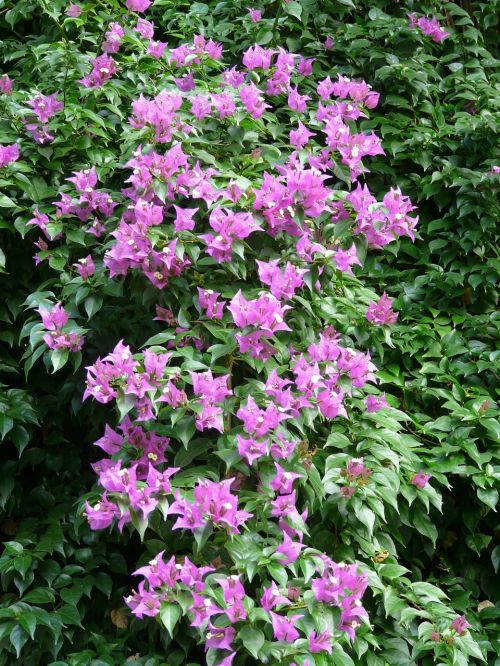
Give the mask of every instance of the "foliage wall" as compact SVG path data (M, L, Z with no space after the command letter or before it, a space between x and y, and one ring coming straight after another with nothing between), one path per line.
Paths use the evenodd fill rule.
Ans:
M287 2L100 0L77 3L21 0L0 2L0 283L2 288L0 346L0 532L0 664L100 665L357 664L370 666L500 663L500 560L497 282L498 276L498 2L431 3L295 0Z

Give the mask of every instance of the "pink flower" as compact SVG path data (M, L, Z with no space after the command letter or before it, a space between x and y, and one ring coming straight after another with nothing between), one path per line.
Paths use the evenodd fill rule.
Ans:
M48 330L55 330L63 328L67 323L69 319L69 315L64 309L61 303L57 303L52 309L48 310L41 308L39 310L44 327Z
M0 78L0 92L5 93L3 94L10 95L13 89L13 85L12 81L7 74L3 74Z
M356 102L362 103L368 108L374 108L378 104L379 94L371 90L371 86L364 81L353 81L339 74L338 79L333 85L333 93L337 96L344 99L349 98Z
M232 391L228 387L229 375L224 375L213 377L211 370L207 370L209 371L196 373L190 371L194 394L202 399L206 403L208 402L213 404L223 402L226 397L232 395Z
M306 102L311 99L308 95L300 95L296 88L291 88L290 92L288 96L288 105L291 109L302 113L306 112Z
M167 46L167 43L165 42L150 40L148 44L147 50L147 54L157 59L161 59Z
M217 628L209 622L208 631L206 635L207 638L205 642L205 650L212 648L230 650L236 633L235 629L231 627ZM233 653L233 655L237 653Z
M53 238L50 236L47 228L49 223L49 217L45 214L39 212L38 208L35 208L33 212L34 212L34 217L30 219L27 223L27 225L34 225L38 226L49 240L55 240L59 238L62 234L58 234Z
M205 52L207 56L213 60L217 61L221 59L223 48L222 44L214 42L211 38L205 43Z
M270 451L271 455L274 459L289 459L292 455L297 445L297 441L289 441L284 438L279 432L276 437L278 441L274 441L271 445Z
M332 49L334 44L333 40L331 36L327 36L325 40L324 45L325 50L330 50Z
M304 615L298 614L289 618L279 615L273 611L269 611L271 618L275 640L292 643L299 637L299 633L295 626L296 622Z
M280 593L279 589L273 580L270 587L265 588L260 600L260 604L265 610L269 611L278 605L290 605L291 601L285 596Z
M218 93L212 95L211 100L213 105L221 120L229 116L233 115L236 110L236 106L233 98L230 94L224 93Z
M232 652L231 654L223 658L218 664L218 666L232 666L233 661L236 655L236 652Z
M248 326L257 326L266 337L270 337L276 332L281 330L290 331L290 329L284 320L285 311L291 309L290 306L282 306L280 302L271 294L265 292L261 292L258 298L253 300L246 300L239 290L231 301L228 309L231 313L235 324L240 328Z
M309 76L313 70L312 66L315 61L315 58L306 59L302 56L300 56L299 62L297 67L297 71L299 75L305 76Z
M311 137L315 136L315 133L308 131L300 120L298 123L298 128L295 130L291 130L289 136L290 145L300 149L304 147L309 141Z
M80 275L84 280L91 276L95 274L95 267L91 254L86 257L80 259L77 263L73 264Z
M326 100L330 99L330 98L333 93L334 89L334 85L331 80L329 76L326 78L319 82L317 86L317 92L319 96L322 100Z
M245 590L240 580L240 577L236 575L232 575L226 577L217 579L217 583L221 586L225 603L232 604L239 602L246 597Z
M178 78L174 78L177 88L182 92L188 92L195 89L196 87L194 80L193 73L188 73Z
M257 69L257 68L265 70L269 69L273 53L272 49L265 49L256 44L248 49L244 54L242 60L243 65L249 70Z
M105 34L105 37L102 46L103 51L110 53L114 53L118 52L121 42L124 36L124 31L122 27L117 23L111 23L108 30Z
M236 66L234 66L230 69L226 70L222 73L222 77L225 83L229 86L235 89L239 88L245 81L245 77L244 73L237 70Z
M314 653L318 653L324 651L331 655L333 649L332 642L333 634L328 631L322 632L318 636L314 630L310 635L309 642L309 648L310 652Z
M198 295L199 299L198 301L201 308L205 310L205 315L209 318L218 320L222 319L225 302L218 302L218 300L220 293L209 290L204 290L198 287Z
M264 102L264 99L259 88L253 83L240 88L240 98L247 111L252 117L256 119L261 117L267 108L270 108L270 105Z
M280 494L288 494L292 492L293 488L293 483L296 479L303 478L303 475L287 471L276 462L275 463L276 475L269 485L276 492Z
M305 269L299 269L289 262L287 262L282 272L278 266L279 260L273 260L266 262L257 260L259 278L262 283L269 286L272 294L277 298L281 300L287 300L293 297L296 289L302 287L303 283L302 275L308 271Z
M385 394L379 395L381 396L369 395L365 400L365 404L368 412L373 413L378 411L383 408L388 408L389 406L386 399Z
M358 257L357 256L356 247L353 243L350 248L347 250L338 249L335 254L334 259L337 269L350 275L352 275L352 265L362 265Z
M464 615L458 616L450 623L450 629L455 631L461 636L465 635L467 628L471 626L466 619Z
M256 9L248 8L248 12L253 23L256 23L260 21L262 17L262 11Z
M127 8L131 11L144 12L148 9L151 4L151 0L126 0L125 4Z
M134 615L141 619L145 616L154 617L160 612L160 607L161 607L159 599L153 594L144 589L144 581L141 581L138 587L138 591L134 594L126 598L125 601Z
M219 263L229 262L232 257L232 245L234 240L242 240L246 238L252 233L260 229L252 215L246 212L233 212L232 210L224 208L218 206L211 211L209 221L211 228L215 231L217 235L211 233L199 235L200 237L207 245L207 253L215 259Z
M245 405L241 406L237 411L236 416L243 421L245 432L256 437L262 437L278 426L280 422L289 418L289 415L282 413L273 402L264 409L260 409L255 402L252 396L249 396Z
M371 474L371 470L367 469L364 464L364 458L353 458L348 461L346 468L346 472L348 477L353 480L360 476L363 478L367 478Z
M174 227L177 232L182 231L192 231L195 226L195 221L191 218L198 212L199 208L181 208L174 204L174 209L176 213L176 217L174 221Z
M103 54L90 61L92 65L92 69L90 73L84 77L79 81L85 88L98 88L111 79L118 69L115 60L106 54Z
M317 395L317 401L320 412L325 418L330 419L336 418L339 415L343 416L347 419L347 413L343 404L344 393L339 388L333 387L330 389L321 390Z
M429 474L426 474L422 472L419 472L414 475L411 480L411 483L420 489L423 489L431 477L433 475Z
M18 160L19 158L19 148L17 144L13 144L5 146L0 145L0 168L4 167Z
M27 101L27 103L33 110L35 114L39 119L41 123L47 123L51 117L63 109L63 103L57 99L57 93L46 96L40 95Z
M92 506L86 501L85 504L85 515L92 530L100 530L110 526L114 519L120 517L120 510L117 505L107 500L106 494L105 492L99 502Z
M247 461L250 467L256 459L257 460L266 455L267 451L267 446L268 440L257 441L252 437L246 438L238 434L236 434L238 454Z
M191 112L198 121L202 120L211 113L212 107L210 100L207 96L203 95L198 95L190 98L191 104Z
M283 535L283 543L276 549L275 553L279 553L284 556L278 560L282 565L287 565L291 564L297 560L300 554L300 551L306 546L299 542L294 542L289 535L285 532Z
M155 28L154 23L143 18L138 18L136 26L133 28L134 32L137 32L142 38L150 40L154 38L154 30Z
M370 302L366 315L367 320L372 323L379 326L384 325L389 325L393 324L397 321L399 313L392 311L392 301L385 292L384 292L376 304L374 301Z
M69 17L73 18L77 18L81 15L82 11L82 7L80 5L72 3L66 11L65 14Z
M168 514L178 514L179 516L171 529L188 529L192 531L205 524L203 518L202 513L199 507L188 502L188 500L181 498L178 492L175 494L176 500L170 506L168 510Z
M422 16L417 19L415 13L408 14L410 22L410 28L419 28L425 36L430 36L433 41L438 42L442 41L450 35L450 33L443 29L440 25L436 17L432 17L432 20Z

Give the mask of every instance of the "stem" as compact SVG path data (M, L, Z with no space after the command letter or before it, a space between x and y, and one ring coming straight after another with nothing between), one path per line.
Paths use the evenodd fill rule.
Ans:
M67 78L69 67L69 51L70 43L64 28L55 16L52 15L49 9L46 5L44 0L37 0L43 10L57 27L61 33L62 39L64 43L65 47L65 67L63 83L63 108L65 108L66 100L66 86Z
M278 22L282 14L283 8L283 0L279 0L279 4L277 10L275 19L272 28L271 32L272 30L273 35L271 43L275 46L277 35Z
M53 16L48 8L45 3L45 0L36 0L41 6L43 10L47 13L50 18L60 31L62 35L63 40L68 44L68 39L66 33L62 24L58 21L56 17Z

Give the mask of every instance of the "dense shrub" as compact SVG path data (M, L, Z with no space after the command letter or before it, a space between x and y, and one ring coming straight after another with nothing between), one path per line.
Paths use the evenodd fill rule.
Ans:
M495 145L499 99L494 56L495 2L467 5L303 0L255 4L96 0L77 4L19 1L0 14L5 75L0 81L0 198L3 262L1 434L4 448L0 494L4 551L1 557L0 664L146 664L467 664L498 660L500 550L496 512L499 492L496 327L498 171Z

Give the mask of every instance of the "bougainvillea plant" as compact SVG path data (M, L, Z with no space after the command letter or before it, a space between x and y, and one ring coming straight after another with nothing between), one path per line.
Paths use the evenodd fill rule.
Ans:
M404 238L416 240L418 211L397 183L377 196L370 189L370 158L388 159L379 134L359 127L379 105L379 94L364 80L335 71L325 77L313 58L278 40L273 28L284 10L294 17L300 2L281 3L268 37L236 50L202 34L172 35L154 24L150 0L70 4L47 10L61 33L62 75L32 91L18 89L15 76L0 78L2 101L12 120L7 140L0 148L1 173L26 193L25 163L34 152L58 165L48 193L20 211L14 226L34 248L34 264L51 277L25 301L32 314L22 330L26 373L42 358L51 372L87 370L76 397L108 421L96 442L96 486L81 502L81 513L95 532L110 529L155 539L141 557L123 604L145 625L152 617L164 627L167 664L169 647L199 645L207 664L351 664L354 657L375 665L382 636L372 631L383 598L386 619L396 608L404 625L414 624L418 639L411 659L484 659L465 618L447 605L444 592L397 562L397 547L412 529L433 543L437 533L427 513L442 508L438 486L447 487L446 475L433 473L418 455L419 441L403 429L408 418L397 399L378 389L378 374L384 371L380 339L392 346L390 327L399 319L391 298L363 286L363 264ZM449 36L436 19L409 15L408 23L438 44ZM116 332L105 325L108 311L125 307ZM69 122L81 150L67 162ZM258 27L263 12L247 6L242 20ZM403 579L406 592L400 596L387 580ZM333 48L332 38L326 35L323 51ZM381 365L371 361L376 349Z

